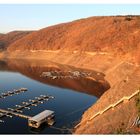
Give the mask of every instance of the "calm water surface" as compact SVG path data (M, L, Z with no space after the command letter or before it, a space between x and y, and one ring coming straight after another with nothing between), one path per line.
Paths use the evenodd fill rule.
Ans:
M48 94L53 96L56 98L43 103L45 104L40 104L36 107L31 107L31 110L24 110L24 114L28 115L33 116L47 109L55 111L55 122L54 127L63 128L72 128L80 119L84 111L96 101L98 97L92 93L93 83L90 81L83 80L52 80L41 78L40 75L43 71L50 69L54 69L58 68L63 69L72 69L72 68L60 66L56 66L56 64L44 63L31 62L15 61L0 61L0 94L9 90L17 89L21 87L29 88L27 92L16 95L11 96L4 99L0 99L0 108L5 109L9 108L14 108L16 104L20 104L24 101L28 101L30 99L35 99L33 98L42 94L46 95ZM4 120L4 123L0 123L0 134L34 134L38 133L43 134L67 134L72 132L66 130L66 131L53 128L46 126L48 125L44 125L39 129L33 130L28 127L27 120L22 118L16 117L10 118L6 117L1 119Z

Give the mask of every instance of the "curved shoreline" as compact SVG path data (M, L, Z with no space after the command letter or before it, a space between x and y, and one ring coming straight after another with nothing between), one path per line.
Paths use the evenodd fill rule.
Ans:
M96 103L87 110L82 116L82 118L80 122L82 122L86 120L90 117L92 116L92 112L98 112L99 109L103 108L109 104L115 102L120 98L124 96L130 95L140 87L138 87L140 82L136 77L137 77L135 70L139 74L138 69L139 71L139 66L135 65L136 64L131 63L131 61L125 57L116 57L113 55L104 54L98 53L95 55L91 56L84 53L74 53L70 52L62 53L47 53L46 55L46 52L42 53L36 53L22 52L20 53L13 53L9 54L8 59L27 59L25 60L29 61L32 59L36 61L37 60L41 59L52 61L56 63L61 64L73 66L78 68L94 70L103 73L105 76L105 80L109 83L111 87L106 91L103 94ZM117 122L126 118L128 119L126 115L125 117L121 117L120 119L115 118L115 120L114 121L109 123L108 121L103 119L103 118L98 117L100 118L100 122L95 121L98 123L96 125L94 118L91 124L87 124L90 126L88 128L85 124L75 130L74 133L79 134L101 134L112 133L118 128L120 124ZM136 114L136 110L134 106L134 100L133 103L131 102L133 109L128 112L127 109L128 106L125 106L125 110L126 114L129 113L130 112ZM99 128L100 123L104 121L107 126L105 127L106 129L102 131ZM114 124L118 126L115 126L110 130L109 126ZM114 113L118 113L120 117L121 116L118 110L115 110ZM105 115L109 116L111 112L105 113ZM128 90L124 91L126 87L125 86L127 86ZM93 126L93 121L96 128L96 130ZM131 76L136 78L131 80ZM124 88L121 86L124 84ZM123 82L126 81L125 84ZM127 81L131 83L127 83L127 82ZM98 129L97 128L98 125Z

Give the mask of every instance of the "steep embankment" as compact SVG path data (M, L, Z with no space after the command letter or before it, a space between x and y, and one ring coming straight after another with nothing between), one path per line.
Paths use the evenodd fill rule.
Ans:
M140 67L124 62L123 62L112 70L109 71L106 77L106 79L110 80L111 85L112 85L110 89L104 93L98 101L97 101L95 105L94 105L85 112L82 118L81 123L75 130L75 133L78 134L107 134L118 133L116 134L125 133L139 133L139 129L138 131L136 131L134 123L135 122L138 115L138 110L136 106L136 96L129 100L122 102L116 106L108 109L107 111L102 114L102 113L96 117L92 119L91 118L97 113L104 110L111 105L112 105L120 100L125 97L130 96L138 90L140 86Z
M116 102L125 96L129 96L139 88L140 83L139 79L140 79L140 36L140 16L115 16L113 17L93 17L79 20L67 23L57 25L42 29L38 31L29 34L14 42L9 45L6 52L5 57L14 58L21 58L46 59L63 64L71 65L76 67L92 69L93 70L104 73L106 79L110 84L110 89L105 92L97 102L97 103L84 113L81 122L85 122L86 121L99 110L102 110L107 107L107 106ZM115 133L121 130L129 132L132 124L137 116L138 112L135 104L135 97L129 101L125 104L121 104L113 109L115 110L111 109L96 118L92 120L87 124L83 123L78 127L76 128L75 133L82 134L91 133Z

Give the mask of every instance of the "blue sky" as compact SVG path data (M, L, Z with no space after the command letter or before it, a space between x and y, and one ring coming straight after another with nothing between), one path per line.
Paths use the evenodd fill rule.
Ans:
M130 4L124 5L114 5L116 4L111 5L107 4L103 5L91 4L52 4L43 4L37 5L33 4L23 5L14 4L4 5L0 4L0 32L4 33L15 30L29 30L40 29L45 27L63 22L66 22L71 21L77 19L84 18L92 16L112 15L136 14L136 15L140 14L140 5L128 5Z

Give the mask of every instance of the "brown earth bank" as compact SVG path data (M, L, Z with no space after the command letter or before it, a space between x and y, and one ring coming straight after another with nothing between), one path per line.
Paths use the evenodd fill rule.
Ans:
M107 107L111 104L113 104L125 96L129 96L139 89L140 85L140 16L111 16L109 17L93 17L79 20L67 23L65 23L45 28L35 32L29 34L19 39L8 45L7 50L0 53L0 58L8 58L12 60L12 58L21 59L45 59L62 64L64 64L86 69L89 69L94 71L103 73L105 76L104 78L108 81L110 85L110 89L106 90L105 92L96 103L92 106L83 114L80 125L77 126L74 131L74 134L103 134L126 133L132 133L132 134L140 132L136 125L132 125L136 119L138 115L138 109L136 106L136 96L127 102L120 104L112 109L110 109L101 115L98 116L87 123L86 123L93 115Z

